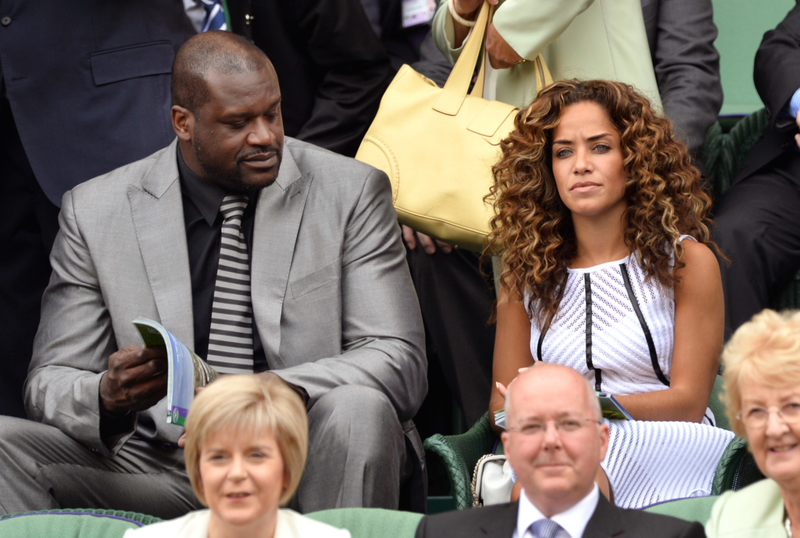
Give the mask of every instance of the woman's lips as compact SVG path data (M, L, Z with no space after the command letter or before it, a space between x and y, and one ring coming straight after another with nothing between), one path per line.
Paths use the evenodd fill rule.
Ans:
M592 182L578 182L569 189L574 192L581 193L589 192L596 189L600 187L600 185L596 183Z

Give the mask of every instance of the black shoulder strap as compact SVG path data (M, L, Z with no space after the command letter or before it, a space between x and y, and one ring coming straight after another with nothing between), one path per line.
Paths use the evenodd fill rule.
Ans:
M626 264L622 263L619 267L629 299L643 331L648 347L653 369L660 382L666 386L670 386L670 382L664 375L660 367L654 343L650 330L642 313L638 302L633 292L628 273Z

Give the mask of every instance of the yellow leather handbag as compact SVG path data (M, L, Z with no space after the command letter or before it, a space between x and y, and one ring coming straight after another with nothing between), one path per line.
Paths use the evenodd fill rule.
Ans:
M493 182L491 167L500 159L499 143L513 130L513 120L518 109L508 104L482 99L486 67L483 60L473 90L468 93L475 66L482 52L485 33L491 19L491 6L485 2L470 36L444 87L440 88L433 82L406 65L402 66L382 98L379 110L360 146L355 158L386 172L392 182L393 200L400 222L422 232L464 248L482 251L494 209L483 200ZM538 63L537 88L541 88L552 80L541 55L534 60Z

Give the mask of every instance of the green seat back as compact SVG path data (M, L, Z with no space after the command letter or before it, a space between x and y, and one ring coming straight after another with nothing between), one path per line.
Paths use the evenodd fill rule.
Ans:
M436 434L425 440L424 445L425 449L435 453L442 459L451 482L454 503L457 509L463 509L472 507L472 494L471 481L474 468L478 460L484 455L491 452L497 437L491 429L487 413L464 434L448 436Z
M723 452L714 475L712 486L712 495L719 495L726 491L731 490L735 491L747 486L764 478L764 476L758 468L752 455L748 450L746 440L739 437L734 437Z
M141 527L161 520L152 516L131 512L107 510L62 509L0 516L0 537L5 538L17 537L34 538L48 538L52 537L67 538L120 538L128 529Z
M675 500L661 503L645 508L645 511L665 515L676 517L684 520L698 522L704 525L710 517L712 507L718 496L707 496Z
M417 527L423 515L418 513L388 510L375 508L339 508L305 514L310 518L343 529L350 531L352 538L370 538L374 537L389 538L414 538Z
M708 406L714 414L716 426L732 432L726 412L726 408L721 399L721 396L723 392L723 377L717 374L710 398Z

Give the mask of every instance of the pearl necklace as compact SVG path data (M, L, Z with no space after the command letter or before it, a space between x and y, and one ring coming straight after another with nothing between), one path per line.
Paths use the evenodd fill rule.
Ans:
M788 513L785 517L784 522L785 528L787 535L788 538L792 538L791 522L789 518Z

